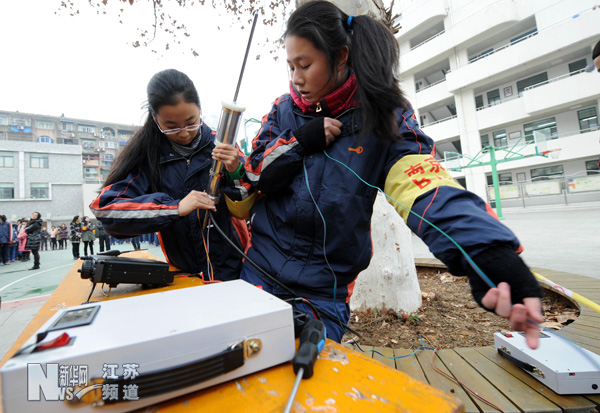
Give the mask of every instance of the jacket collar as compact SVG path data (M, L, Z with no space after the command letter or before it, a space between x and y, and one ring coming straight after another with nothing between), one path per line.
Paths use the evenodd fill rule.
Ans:
M301 109L303 113L315 113L319 116L331 116L335 117L348 109L357 106L354 96L357 88L355 73L353 71L344 84L326 96L316 103L312 103L305 100L295 89L290 80L290 93L295 104Z
M184 157L175 151L172 146L169 140L166 136L162 136L161 145L161 157L160 162L168 161L170 160L184 158ZM207 125L203 124L201 128L197 132L201 134L200 141L193 153L197 152L203 148L209 143L214 141L215 133Z

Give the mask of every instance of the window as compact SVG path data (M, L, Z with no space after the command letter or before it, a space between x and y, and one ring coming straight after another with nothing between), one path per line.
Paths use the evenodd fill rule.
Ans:
M12 119L11 124L19 127L23 127L21 129L27 126L31 126L30 123L30 119L22 118L18 118L16 117Z
M53 139L51 137L43 135L43 136L38 137L37 140L38 143L53 143Z
M49 121L36 121L36 126L38 129L42 129L53 130L54 128L54 123Z
M42 168L44 169L49 168L49 158L48 154L43 154L31 153L30 156L30 168Z
M71 122L66 122L62 121L61 124L61 130L64 132L73 132L74 130L74 124Z
M505 129L502 130L493 132L494 146L497 147L504 148L508 147L507 135Z
M14 184L12 183L4 183L0 182L0 199L14 199Z
M94 141L87 140L83 140L82 145L83 148L86 149L94 149L96 146L96 142Z
M512 184L512 174L509 172L505 173L502 173L498 174L499 185L507 185ZM487 175L487 181L488 185L493 185L493 176L491 175Z
M596 107L592 107L584 109L578 111L578 115L580 130L582 133L598 129L598 121Z
M49 197L49 184L47 183L31 183L30 188L30 198L35 199L48 199Z
M548 80L547 72L544 72L533 76L519 81L517 81L517 85L518 93L519 97L522 96L524 89L530 86L546 84Z
M14 158L12 153L8 152L0 152L0 168L13 168L14 166Z
M8 116L4 115L0 115L0 125L8 125Z
M475 97L476 109L478 110L484 107L483 96L481 95L479 95Z
M576 73L573 72L577 72L586 68L587 64L587 62L585 58L584 58L577 61L573 62L568 65L569 69L569 73L572 75Z
M500 98L499 89L497 89L487 92L488 105L490 106L499 105L501 102Z
M482 153L486 153L489 152L489 149L483 149L484 148L487 146L490 146L489 138L489 134L482 134L481 136L480 134L481 143L482 147Z
M587 175L600 175L600 171L599 162L598 160L591 160L585 162L586 169L587 173Z
M520 42L526 39L531 36L536 35L537 35L537 28L534 28L512 39L511 40L510 44L512 45Z
M118 147L118 146L117 142L110 142L104 141L106 142L100 142L103 144L102 147L110 149L117 149Z
M559 177L564 174L564 170L562 165L554 165L556 166L551 166L536 168L530 170L532 181L537 180L547 180L555 177Z
M95 133L96 129L95 126L91 125L89 125L80 124L77 129L79 132L90 133Z
M556 122L554 117L549 118L529 123L524 125L525 136L526 142L534 142L534 132L538 132L546 137L546 139L556 139L558 138Z

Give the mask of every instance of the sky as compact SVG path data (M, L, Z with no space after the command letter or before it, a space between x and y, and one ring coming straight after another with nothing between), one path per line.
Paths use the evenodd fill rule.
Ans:
M146 86L152 75L161 70L175 68L190 76L199 92L204 116L216 126L224 102L232 102L250 33L251 24L242 24L229 14L216 11L209 5L197 5L184 10L173 6L168 10L189 28L190 37L178 36L182 44L177 46L169 35L159 33L151 47L133 47L132 43L139 39L138 28L150 28L154 20L151 2L139 0L132 6L119 0L110 0L106 15L100 14L84 0L74 0L80 13L75 16L60 10L60 0L7 0L0 3L0 13L3 17L0 32L3 46L0 64L0 110L69 117L90 120L139 125L145 120ZM288 76L284 51L278 50L279 61L275 61L269 53L271 46L265 46L265 39L279 37L283 32L282 22L271 28L258 20L237 103L245 107L244 118L260 118L268 112L274 99L288 90ZM115 7L124 8L123 24L119 23ZM199 53L198 58L192 55L191 48ZM260 60L254 59L257 54L262 55ZM154 54L153 47L161 52ZM169 50L164 49L169 42Z

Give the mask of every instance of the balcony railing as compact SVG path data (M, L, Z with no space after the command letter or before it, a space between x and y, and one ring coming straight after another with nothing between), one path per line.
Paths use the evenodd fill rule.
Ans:
M482 106L477 108L476 110L478 111L486 109L492 107L500 105L506 102L521 98L522 96L517 94L507 98L502 99L501 98L499 102Z
M585 68L579 70L568 73L554 78L529 86L524 89L524 91L530 90L541 86L559 81L563 79L568 78L574 75L580 74L585 72Z
M481 55L471 59L470 58L468 62L469 64L473 63L500 51L508 48L514 45L531 38L531 37L535 36L539 33L537 31L529 35L519 39L519 40L514 42L512 41L509 43L499 47L487 53L485 53Z
M581 17L583 15L595 10L598 6L593 6L586 9L581 12L577 13L573 16L567 17L553 24L535 32L514 42L511 42L493 50L493 52L485 54L469 60L468 62L461 65L458 67L463 67L496 53L500 51L508 48L532 37L535 36L541 32L551 29L565 22L570 21L577 17Z
M422 91L427 89L444 82L446 81L446 78L443 78L443 79L419 88L419 90L415 91L418 93ZM448 72L445 73L449 73L449 70Z
M580 74L585 72L585 69L581 69L544 81L524 88L524 91L526 91L542 86L558 81L571 77L571 76ZM499 103L490 104L479 107L477 111L483 110L491 107L496 106L509 101L520 98L524 95L522 92L507 98L501 99Z
M427 125L422 125L422 127L426 127L438 124L452 119L457 118L457 115L453 115L453 116L448 117L435 121L431 123L425 124Z
M420 43L412 47L411 46L411 51L414 50L419 47L436 38L444 34L446 30L442 30L442 31L436 34Z

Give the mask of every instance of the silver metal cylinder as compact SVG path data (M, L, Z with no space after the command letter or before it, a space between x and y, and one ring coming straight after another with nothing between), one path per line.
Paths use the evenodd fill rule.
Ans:
M229 102L222 102L222 110L215 138L215 144L224 143L235 145L237 132L240 122L242 113L245 111L245 107L240 106L235 103ZM220 176L224 171L224 164L220 161L214 160L211 168L207 193L212 200L217 204L220 197Z

